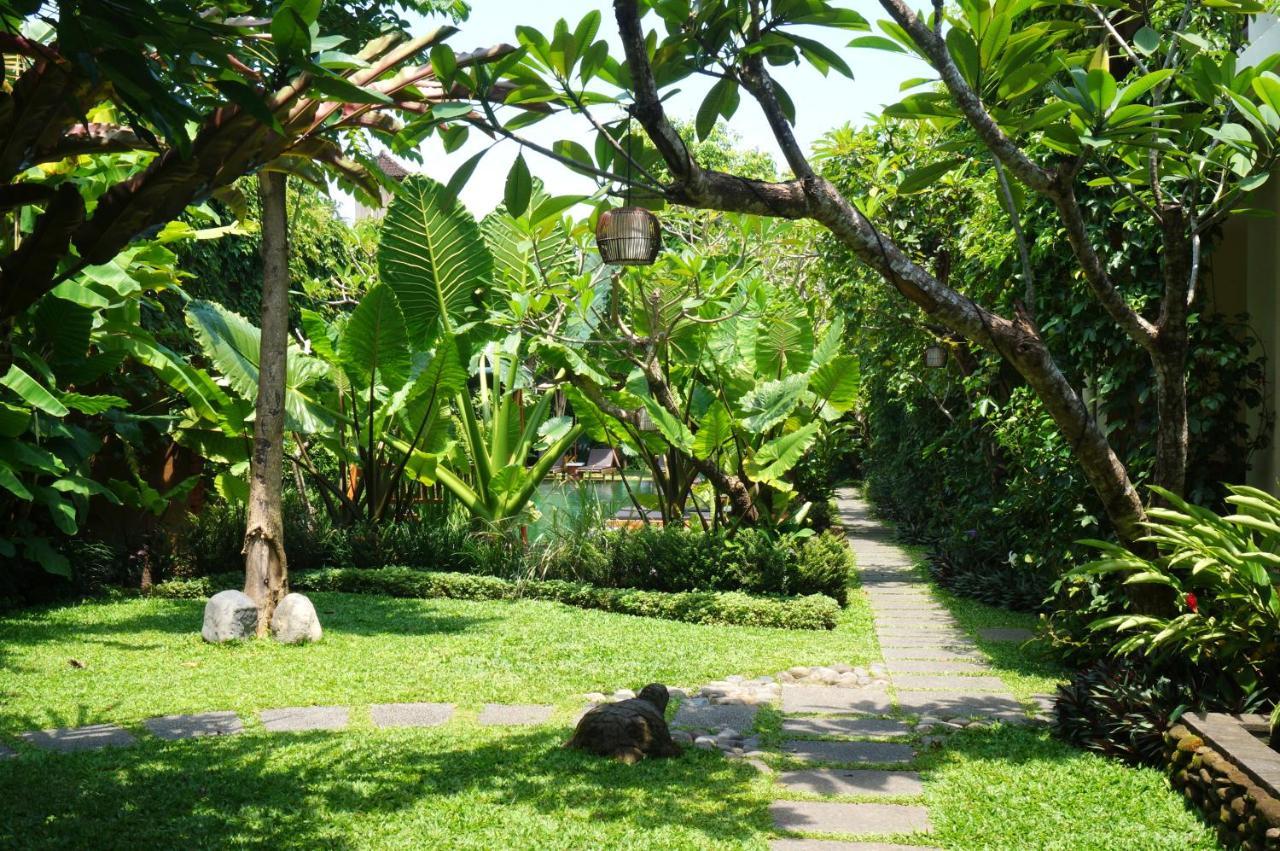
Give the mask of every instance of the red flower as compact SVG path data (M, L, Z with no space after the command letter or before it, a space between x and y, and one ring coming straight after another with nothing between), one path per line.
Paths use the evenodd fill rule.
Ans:
M1190 592L1185 595L1185 600L1192 613L1198 613L1198 600L1195 594Z

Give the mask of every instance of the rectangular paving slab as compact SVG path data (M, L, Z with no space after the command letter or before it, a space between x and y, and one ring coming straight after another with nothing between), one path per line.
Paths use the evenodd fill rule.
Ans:
M911 796L923 794L923 784L919 773L910 771L891 771L856 769L811 769L809 770L784 772L779 776L783 785L790 790L824 796L894 795L901 796Z
M132 734L117 725L107 724L98 724L75 728L65 728L26 732L19 735L34 746L44 749L61 752L69 752L93 750L105 747L126 747L134 744L136 740Z
M900 689L949 691L957 693L968 692L1007 692L1007 687L998 676L972 676L937 674L895 674L892 678L895 687Z
M960 624L943 613L931 612L927 613L917 612L904 615L902 613L878 611L875 616L876 627L881 630L896 630L909 629L930 631L960 630Z
M144 726L153 734L163 739L176 740L206 736L229 735L242 732L244 726L237 714L231 711L218 711L187 715L175 715L150 718L143 721Z
M848 764L890 764L910 762L915 756L915 750L910 746L902 743L817 740L788 740L783 743L782 751L790 756L808 761Z
M773 839L769 844L770 851L940 851L940 849L922 846L884 843L812 839L808 838Z
M887 719L853 717L840 717L785 718L780 726L783 733L818 736L884 737L908 735L911 729L899 721Z
M452 703L413 703L374 704L370 706L370 716L374 725L380 727L429 727L444 724L452 717L455 707Z
M508 705L491 703L484 706L478 717L478 723L485 726L527 726L547 723L552 716L555 707L547 705Z
M782 712L833 713L889 714L892 710L892 704L887 692L882 688L846 688L822 686L799 686L783 685L782 690Z
M851 834L893 834L932 831L926 809L920 806L865 803L860 804L799 801L776 801L768 807L777 829L800 832Z
M673 727L692 729L716 729L727 727L744 733L750 730L754 725L758 707L753 705L727 704L712 704L704 706L695 706L684 700L680 705L672 722Z
M902 673L938 673L982 674L991 670L987 664L962 657L949 660L920 660L910 659L893 661L888 665L891 675Z
M911 646L907 647L882 645L881 650L882 656L891 667L894 662L904 660L934 660L983 662L987 661L986 656L975 650L950 650L935 646Z
M913 691L898 689L898 705L902 712L920 715L973 717L978 716L1025 716L1025 708L1010 694L973 694L930 691Z
M299 732L315 730L338 730L345 729L349 721L348 708L338 706L328 707L298 707L264 710L258 713L265 729L270 732Z

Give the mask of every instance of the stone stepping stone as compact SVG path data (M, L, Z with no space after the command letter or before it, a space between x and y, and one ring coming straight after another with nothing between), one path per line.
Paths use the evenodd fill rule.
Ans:
M986 657L978 651L948 650L936 646L910 647L886 646L882 644L881 649L881 655L891 668L895 662L907 660L934 660L958 662L987 662Z
M547 723L551 718L555 707L548 705L510 705L489 703L484 706L478 717L478 723L483 726L529 726Z
M851 717L829 717L825 718L785 718L780 726L783 733L818 736L885 737L902 736L910 733L910 729L900 721L887 719Z
M922 625L915 627L900 627L893 629L878 628L876 634L881 643L894 644L901 644L914 642L936 644L966 643L976 647L967 634L946 626L933 627Z
M316 730L341 730L347 727L349 720L349 713L347 707L332 706L328 707L297 707L265 710L259 711L259 717L265 729L270 732L300 732Z
M1002 720L1019 719L1026 720L1025 708L1010 694L977 694L928 691L911 691L898 689L898 708L904 713L920 715L969 717L974 716L996 716Z
M876 628L878 632L885 633L909 634L932 633L948 633L960 635L966 635L959 623L944 616L928 615L914 615L904 618L890 618L878 613L876 617Z
M1034 638L1034 634L1031 630L1023 628L984 628L978 630L978 635L981 639L994 642L1024 642Z
M788 740L783 743L782 750L787 755L807 761L849 764L887 764L906 763L914 759L916 752L911 746L902 743L817 740Z
M771 841L769 848L773 851L941 851L935 848L920 846L883 843L811 839L781 839Z
M775 827L781 830L816 833L861 834L894 834L931 831L927 810L922 806L864 803L859 804L797 801L774 801L769 808Z
M27 742L42 749L60 752L73 752L99 749L106 747L127 747L135 744L136 738L126 730L116 725L108 724L97 724L74 728L65 728L26 732L19 735Z
M902 674L891 677L895 686L900 689L923 690L936 690L954 692L1007 692L1007 687L999 677L987 675L979 676L914 674Z
M174 715L150 718L143 721L144 726L157 737L168 740L177 740L207 736L233 735L243 731L243 725L237 714L231 711L216 711L204 713L185 715Z
M823 796L893 795L902 796L913 796L923 794L924 789L920 774L912 771L888 771L857 769L812 769L808 770L784 772L780 776L781 782L789 790Z
M370 706L370 716L374 725L381 728L398 727L424 727L439 726L451 719L455 709L454 704L444 703L417 703L374 704Z
M900 660L892 662L889 666L891 676L900 673L932 673L941 674L948 673L971 674L980 674L988 672L992 669L984 663L961 657L955 660Z
M795 686L783 685L781 711L789 713L857 713L875 715L890 714L893 708L887 692L882 688L846 688L822 686Z
M758 710L758 706L734 704L711 704L703 706L695 706L686 700L681 703L672 722L672 727L691 729L716 729L728 727L744 733L753 727Z

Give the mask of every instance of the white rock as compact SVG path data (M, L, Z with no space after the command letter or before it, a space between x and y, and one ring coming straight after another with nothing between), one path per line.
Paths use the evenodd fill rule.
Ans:
M734 739L739 738L739 734L737 730L729 727L723 727L718 734L718 738L725 739Z
M861 678L869 678L869 673L866 668L857 667L852 670L854 674Z
M258 609L254 602L240 590L226 590L213 595L208 601L205 608L201 635L205 641L215 643L255 637L258 621Z
M591 703L596 704L606 702L607 698L603 693L597 692L594 692L584 695L584 699Z
M672 731L671 736L672 740L677 744L685 746L691 745L694 741L693 737L690 733L683 731Z
M322 629L314 606L306 596L298 593L290 593L281 600L274 613L271 624L271 629L276 640L288 644L319 641L322 636Z
M851 672L853 669L849 666L845 664L841 663L842 664L836 664L831 667L836 671L841 674L845 674Z
M768 685L775 684L775 678L768 676L760 676L755 679L754 682L764 685Z
M668 692L670 697L688 698L689 692L687 689L679 687L669 687Z
M634 691L629 689L617 689L612 697L616 700L626 700L635 698L636 695Z
M788 673L797 678L803 678L809 675L810 671L810 668L802 666L795 666L789 669L788 668Z
M710 750L715 749L716 744L713 738L706 736L698 736L693 743L694 747L703 750Z

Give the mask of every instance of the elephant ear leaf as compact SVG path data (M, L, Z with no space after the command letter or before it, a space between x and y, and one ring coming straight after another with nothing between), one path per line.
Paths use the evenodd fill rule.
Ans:
M381 278L393 290L404 313L411 343L423 348L440 333L454 330L478 307L493 275L493 260L476 221L441 184L417 174L403 181L384 219L378 247L378 265Z
M840 355L825 363L813 372L809 385L811 391L837 414L841 414L851 410L856 403L861 385L858 358L850 355Z
M193 331L204 355L236 394L246 401L255 402L257 395L260 348L260 331L249 320L215 303L196 300L187 306L187 322ZM288 429L311 434L326 428L332 417L309 396L309 388L327 372L325 365L317 359L303 354L296 346L290 346L287 353L285 405Z
M763 445L754 455L747 465L747 472L757 481L769 484L775 487L785 486L782 478L800 459L816 439L821 425L815 421L799 429L776 438Z
M403 385L408 378L411 364L407 330L404 316L392 290L380 283L366 293L348 321L342 334L338 355L343 370L354 386L363 387L380 384L393 391Z

